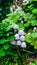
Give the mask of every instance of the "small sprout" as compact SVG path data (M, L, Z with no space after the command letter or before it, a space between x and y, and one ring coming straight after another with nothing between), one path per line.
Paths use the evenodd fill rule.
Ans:
M16 13L16 10L13 12Z
M24 35L23 37L22 35L20 38L21 41L24 41L25 39Z
M28 33L29 36L31 33Z
M15 8L15 5L13 5L13 8Z
M13 27L13 29L18 29L19 28L17 24L16 23Z
M21 41L19 41L21 40L17 41L17 45L21 45Z
M17 30L14 30L14 33L17 33Z
M36 27L34 27L34 30L36 30Z
M10 6L10 11L13 12L13 8L11 7Z
M34 26L33 32L35 32L37 28L35 27Z
M31 13L30 18L33 16Z
M20 36L19 38L19 34L15 34L15 40L19 40Z
M19 10L22 10L22 8L18 6L17 6Z
M24 35L25 34L23 30L21 30L17 33L20 35Z
M12 45L16 45L16 41L12 41L11 43Z
M7 33L7 36L9 36L9 33Z
M23 24L23 21L20 22Z
M29 0L23 0L23 2L25 2L29 3Z
M22 48L26 48L26 43L24 42L22 42L21 46Z

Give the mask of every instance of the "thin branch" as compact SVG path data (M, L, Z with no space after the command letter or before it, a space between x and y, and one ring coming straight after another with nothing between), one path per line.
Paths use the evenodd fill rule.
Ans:
M21 54L19 50L19 48L16 44L16 48L20 59L21 63L21 65L24 65L23 62Z
M23 49L20 51L26 52L31 54L35 54L36 53Z
M17 45L16 46L16 47L19 57L21 57L21 54Z

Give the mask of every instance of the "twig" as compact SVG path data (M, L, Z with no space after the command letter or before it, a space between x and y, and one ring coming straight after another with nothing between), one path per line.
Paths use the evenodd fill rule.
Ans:
M22 59L21 54L17 45L16 44L16 48L20 59L21 63L21 65L24 65Z
M22 49L24 50L20 50L31 54L35 54L36 53L26 50Z
M16 46L16 47L19 57L21 57L21 54L17 45Z

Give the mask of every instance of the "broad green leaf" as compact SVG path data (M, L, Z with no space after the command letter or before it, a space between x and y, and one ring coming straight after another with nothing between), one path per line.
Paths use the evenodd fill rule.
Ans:
M0 57L5 56L6 55L5 50L4 52L1 48L0 51Z
M27 19L30 17L30 13L27 13L25 16L26 20Z
M25 28L30 26L30 24L29 23L25 23L24 26Z
M12 28L15 24L13 21L8 18L8 19L3 20L2 22L2 26L3 30L8 31Z
M27 34L25 35L25 39L27 43L30 43L30 45L33 45L35 50L36 48L37 50L37 40L36 35L32 35L33 33L29 35ZM34 37L33 38L33 36L34 36Z
M37 49L37 40L35 41L33 42L35 42L34 45L34 49Z
M37 26L37 20L32 20L27 22L29 23L33 26Z
M6 42L6 38L5 40L4 38L0 40L0 44L4 44Z
M35 9L33 9L32 12L33 14L37 15L37 8Z
M6 39L10 42L13 40L14 40L14 36L10 36L10 37Z
M17 10L17 12L19 16L23 16L25 14L24 11L20 10Z
M33 8L33 4L32 3L31 5L27 7L31 10Z
M22 23L18 23L19 29L20 30L24 30L24 25Z
M17 9L16 8L16 12L9 14L9 19L13 21L14 22L18 22L18 21L22 16L23 18L24 13L25 15L24 11Z
M34 8L33 5L34 7L33 3L31 4L27 7L27 8L31 13Z
M25 37L26 42L31 43L32 43L31 35L27 35L27 33Z
M20 16L16 13L16 15L15 13L12 17L13 22L18 22Z
M37 32L33 33L31 35L33 38L37 38Z
M10 46L10 45L11 44L7 43L3 45L3 47L6 51Z

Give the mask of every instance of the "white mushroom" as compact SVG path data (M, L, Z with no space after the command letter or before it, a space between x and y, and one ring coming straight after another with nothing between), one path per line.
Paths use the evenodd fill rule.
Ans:
M19 39L17 42L17 45L21 45L21 41Z
M24 36L20 36L20 40L23 41L25 40L25 37Z
M26 48L26 42L22 42L21 46L22 48Z
M35 27L34 26L33 32L35 32L37 28Z
M15 34L15 40L19 40L20 39L19 34Z
M20 35L24 35L25 34L23 30L21 30L17 33Z

